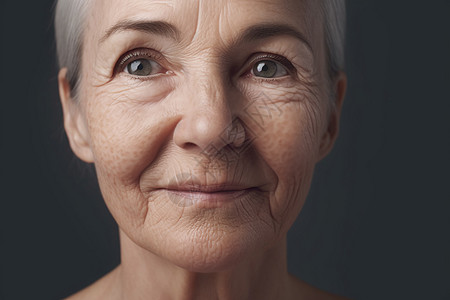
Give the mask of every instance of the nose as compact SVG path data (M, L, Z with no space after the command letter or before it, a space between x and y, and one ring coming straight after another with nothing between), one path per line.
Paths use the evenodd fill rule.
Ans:
M190 149L195 148L201 151L219 151L226 146L232 144L235 146L239 146L243 139L243 127L235 116L233 106L236 106L236 101L233 101L233 90L218 78L211 77L203 80L197 80L198 84L190 85L189 90L184 94L180 100L184 103L181 107L181 118L175 128L173 138L176 145L184 149Z

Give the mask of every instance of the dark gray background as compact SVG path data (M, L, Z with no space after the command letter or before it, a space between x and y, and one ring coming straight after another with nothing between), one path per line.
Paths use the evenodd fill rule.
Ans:
M353 0L348 2L348 31L347 65L349 88L345 102L340 136L333 153L318 166L308 201L289 235L289 264L291 272L318 287L356 299L450 299L450 223L449 164L450 12L450 0L419 1ZM53 0L2 1L1 71L2 149L1 238L0 257L2 273L0 295L1 299L56 299L70 294L89 284L113 268L119 262L117 229L102 201L96 183L90 183L89 174L80 171L63 134L57 93L51 6Z

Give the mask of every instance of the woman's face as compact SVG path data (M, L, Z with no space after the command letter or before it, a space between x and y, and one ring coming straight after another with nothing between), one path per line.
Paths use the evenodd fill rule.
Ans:
M309 187L315 163L329 151L336 134L337 111L331 110L322 22L316 1L225 1L187 1L110 0L93 2L84 35L81 86L78 105L71 99L63 99L66 128L72 148L81 159L95 164L101 190L107 205L122 231L136 244L184 268L199 271L219 270L275 244L283 238L303 206ZM68 95L61 80L62 95Z

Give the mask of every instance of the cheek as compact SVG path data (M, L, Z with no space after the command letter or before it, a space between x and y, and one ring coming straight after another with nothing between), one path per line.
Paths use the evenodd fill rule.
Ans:
M141 226L147 212L147 201L143 196L139 188L139 179L143 171L153 161L167 142L167 138L177 121L172 116L170 108L162 105L155 99L161 94L156 91L137 89L134 92L116 87L112 90L98 89L89 99L86 106L86 111L91 140L91 145L94 155L96 171L100 187L106 203L120 227L126 230Z
M102 88L94 94L87 106L88 124L91 137L91 144L95 158L95 164L98 169L107 172L109 176L122 180L124 184L133 183L148 163L152 161L161 147L166 142L166 138L171 129L171 125L175 120L171 119L170 109L162 105L159 100L165 97L167 89L157 88L138 89L127 87L115 86L113 90L107 87Z
M275 220L285 228L289 228L297 216L306 199L314 168L319 152L320 140L325 127L326 107L324 99L318 90L308 89L298 85L289 87L273 89L265 88L248 108L244 117L249 128L254 136L254 146L261 157L270 170L276 175L276 185L270 199L270 209Z
M170 152L173 133L179 119L176 106L176 100L166 96L163 88L156 89L146 88L123 89L116 85L113 89L107 86L95 89L86 106L86 111L99 184L108 207L121 228L126 232L145 232L146 215L152 213L151 223L156 225L161 219L166 223L175 218L163 214L171 214L165 206L149 212L148 200L142 192L140 184L140 179L146 169L157 161L159 170L169 170L174 167L176 154ZM273 186L268 203L267 216L274 218L283 232L293 223L303 204L307 194L316 159L324 115L318 93L298 85L287 86L282 88L268 85L253 89L247 88L244 93L249 103L239 111L239 116L248 129L254 151L266 167L262 170L267 173L267 178L272 178ZM173 159L159 159L161 155Z

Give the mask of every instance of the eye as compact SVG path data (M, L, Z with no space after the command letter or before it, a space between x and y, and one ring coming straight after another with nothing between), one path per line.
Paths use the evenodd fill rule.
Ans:
M252 69L252 74L258 77L270 78L281 77L287 75L288 73L286 69L283 65L278 62L277 62L270 60L262 60L255 63Z
M149 79L156 75L165 74L169 71L161 65L166 65L166 61L163 55L159 52L155 50L147 48L138 48L130 51L124 54L118 61L115 66L113 75L123 72L131 75L137 77L146 77L140 79Z
M124 71L125 72L131 75L140 76L148 76L153 75L157 73L161 73L163 68L156 62L150 59L140 58L130 62L125 66Z
M271 78L284 76L288 74L285 68L279 63L274 61L268 60L264 60L256 63L253 67L252 71L253 75L257 76L258 77Z

